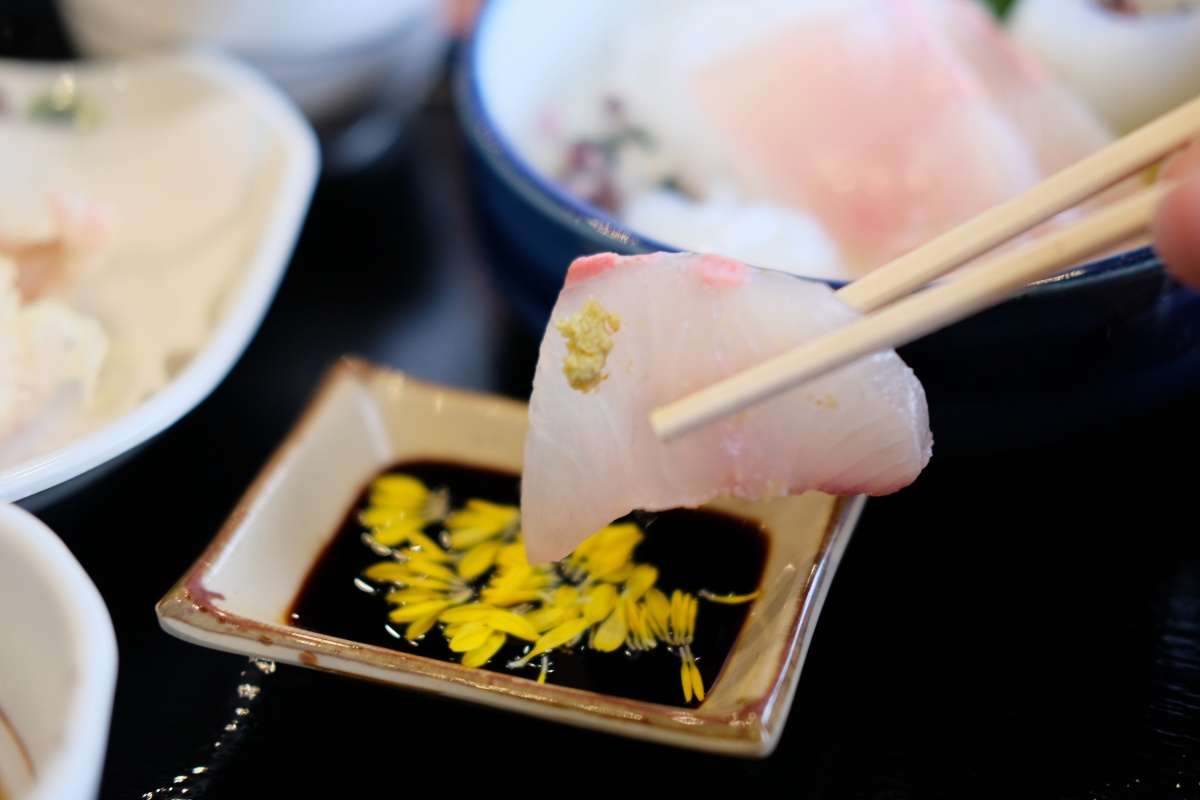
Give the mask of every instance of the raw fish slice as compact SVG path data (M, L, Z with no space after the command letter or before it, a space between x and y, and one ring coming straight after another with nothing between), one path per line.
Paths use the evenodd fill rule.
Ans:
M1007 26L1010 39L1040 60L1056 78L1076 90L1118 133L1128 132L1200 93L1200 3L1195 0L1134 0L1120 4L1095 0L1024 0L1013 6Z
M699 505L719 495L758 499L813 489L840 494L887 494L910 484L929 460L932 444L924 392L918 380L894 352L879 353L666 445L655 436L647 417L651 410L856 318L826 284L747 266L727 258L683 253L625 257L602 253L572 263L541 346L532 395L522 483L523 533L531 564L564 557L587 537L634 509L655 510ZM554 325L586 309L603 308L620 319L597 387L589 392L571 388L563 368L569 345Z
M1111 142L1114 138L1112 129L1078 92L1051 74L1041 62L1014 45L998 26L993 15L978 2L924 0L923 7L931 20L954 46L956 52L967 64L990 98L1012 122L1030 148L1042 175L1050 175Z
M1072 109L1061 111L1042 100L1045 76L1035 79L1024 72L995 24L981 26L981 16L955 9L973 0L879 0L875 2L847 2L780 29L734 55L727 55L698 70L692 83L695 101L710 124L725 136L728 152L742 154L741 178L760 197L805 208L817 215L843 251L851 274L863 274L1037 183L1051 163L1057 168L1088 153L1107 140L1095 124L1079 128ZM1026 127L1007 114L1014 107L1027 120L1031 110L1046 113L1038 139L1028 141ZM984 79L972 68L977 65L1012 74ZM970 58L956 47L953 30L973 49ZM993 85L1006 103L997 102Z

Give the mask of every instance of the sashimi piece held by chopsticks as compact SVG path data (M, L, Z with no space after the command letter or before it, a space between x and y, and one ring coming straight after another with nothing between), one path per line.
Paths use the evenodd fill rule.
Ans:
M887 494L910 484L929 461L932 445L925 394L918 380L894 352L881 352L667 446L658 439L648 420L650 409L859 318L826 284L755 268L716 255L660 254L624 257L602 253L572 263L541 346L530 405L521 498L523 535L530 564L561 558L606 525L636 509L651 511L699 505L721 494L755 500L813 489L842 494Z
M997 256L954 280L905 296L962 264L1162 159L1200 132L1200 98L1196 98L1025 192L834 293L827 285L753 269L725 258L684 254L620 258L610 253L576 261L570 270L542 344L531 403L522 487L523 525L528 557L533 563L562 557L603 525L634 509L653 510L699 504L720 494L756 498L813 489L845 494L885 494L910 484L929 460L932 442L922 386L891 349L1001 301L1035 280L1049 277L1146 229L1169 183L1148 187L1069 227Z
M1145 232L1170 182L1149 186L1054 233L1035 239L1024 247L996 255L956 279L904 296L961 264L1178 150L1200 131L1200 98L1196 98L1062 171L1023 194L967 222L839 291L840 298L858 310L884 309L856 325L832 332L654 409L649 418L662 441L673 440L879 349L896 348L1009 298L1033 281L1050 278L1090 256Z

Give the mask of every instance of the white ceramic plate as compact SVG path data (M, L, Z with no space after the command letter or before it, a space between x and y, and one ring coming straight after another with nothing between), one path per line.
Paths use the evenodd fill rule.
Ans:
M89 800L98 794L107 746L117 669L117 644L108 610L88 575L57 535L37 518L19 507L0 503L0 609L0 688L0 796L21 800Z
M58 486L123 454L171 425L208 395L230 370L257 329L281 279L311 199L320 159L312 128L291 102L258 71L219 49L206 48L113 60L62 64L0 61L0 229L36 229L54 196L82 199L100 212L107 234L69 298L76 308L100 321L112 342L90 406L73 397L56 401L0 445L0 500L16 501ZM66 98L79 113L44 113Z
M425 690L564 723L672 745L748 757L764 757L774 750L787 718L809 642L828 587L865 499L810 493L759 503L723 501L714 507L758 520L770 538L760 591L722 672L698 707L673 706L589 692L500 671L489 671L299 629L287 623L293 604L310 571L371 478L384 469L406 460L433 459L520 473L527 420L526 405L510 399L432 385L353 359L344 359L330 372L306 413L253 484L210 546L156 607L162 625L169 633L203 646Z

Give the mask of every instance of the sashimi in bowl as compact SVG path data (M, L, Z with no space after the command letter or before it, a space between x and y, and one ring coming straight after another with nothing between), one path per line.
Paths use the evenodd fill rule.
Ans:
M719 3L688 5L685 21L673 4L580 3L564 9L538 0L495 0L486 7L457 67L457 101L472 147L480 215L496 277L529 329L541 335L572 259L590 253L713 252L838 286L1027 187L1113 139L1115 129L1070 89L1006 39L1003 28L972 0L762 3L754 15ZM1084 430L1134 412L1200 375L1196 334L1188 322L1198 300L1169 281L1150 248L1131 242L1126 250L1081 266L1057 280L1040 283L1006 303L900 350L925 386L938 439L946 448L987 449Z

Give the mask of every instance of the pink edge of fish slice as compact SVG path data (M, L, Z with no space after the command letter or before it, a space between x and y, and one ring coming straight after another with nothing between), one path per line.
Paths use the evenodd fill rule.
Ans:
M674 253L623 257L605 253L572 263L541 346L530 407L521 498L526 551L531 564L562 558L597 530L635 509L651 511L699 505L721 494L756 500L813 489L839 494L887 494L910 484L929 460L932 444L924 392L913 374L893 352L877 354L668 445L658 440L647 419L650 410L857 317L825 284L749 267L724 257ZM607 378L594 393L570 389L561 369L567 346L553 323L581 309L591 297L622 319L606 364Z

